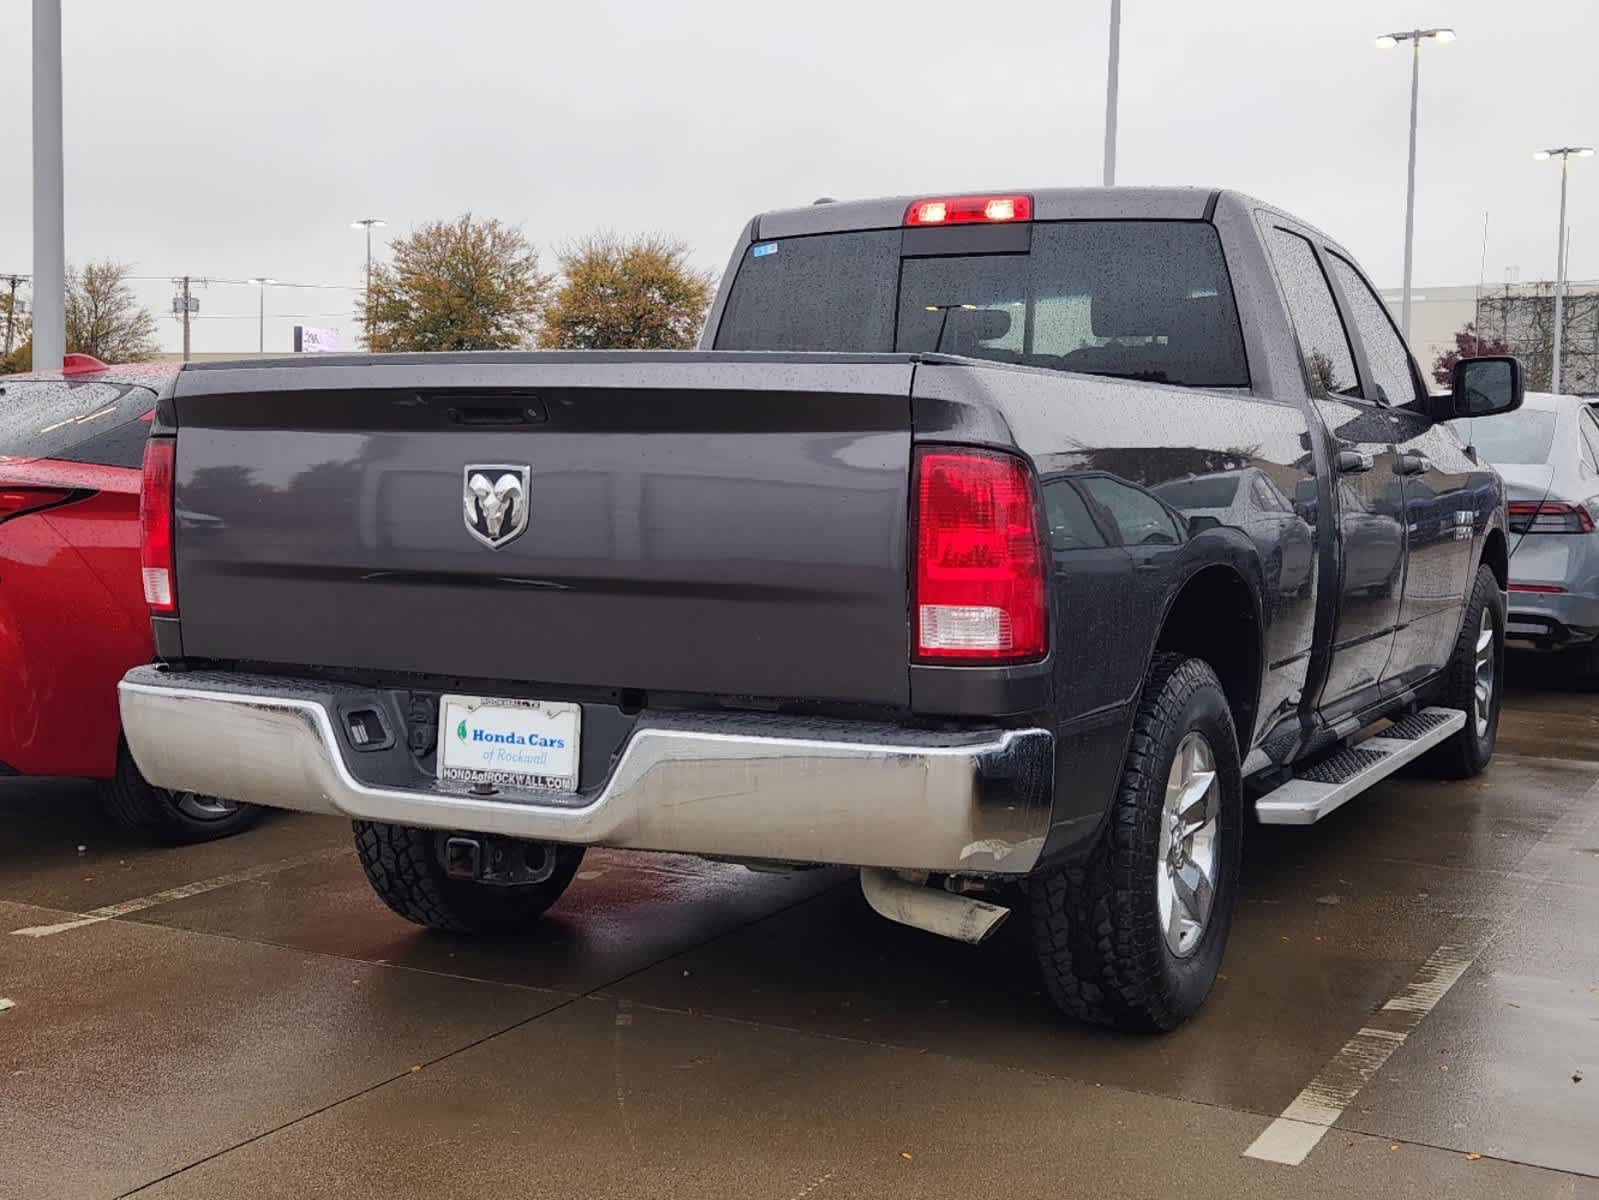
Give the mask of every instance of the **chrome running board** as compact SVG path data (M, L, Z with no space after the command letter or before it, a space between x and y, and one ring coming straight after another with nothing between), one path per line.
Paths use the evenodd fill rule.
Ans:
M1262 824L1307 825L1316 822L1463 728L1468 716L1461 710L1433 707L1419 711L1371 737L1343 749L1300 772L1298 776L1259 798L1254 807Z

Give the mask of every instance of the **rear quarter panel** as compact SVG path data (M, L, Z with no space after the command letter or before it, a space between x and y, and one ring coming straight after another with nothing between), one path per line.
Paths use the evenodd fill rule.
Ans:
M1308 426L1301 407L1236 392L1210 392L1036 370L932 361L918 368L913 414L917 443L948 441L1018 450L1034 463L1053 522L1067 505L1090 511L1094 533L1051 531L1053 721L1060 740L1055 815L1058 841L1072 841L1096 824L1116 783L1135 700L1163 622L1185 585L1201 571L1216 566L1234 572L1257 599L1264 681L1243 735L1249 747L1297 709L1309 670L1317 606L1315 470ZM1203 509L1206 520L1191 522L1182 505L1184 487L1196 482L1262 499Z
M105 493L60 509L27 515L0 524L0 678L5 680L5 702L0 705L0 759L24 774L105 777L113 773L120 726L115 685L129 668L151 661L153 647L138 581L136 491L132 499Z

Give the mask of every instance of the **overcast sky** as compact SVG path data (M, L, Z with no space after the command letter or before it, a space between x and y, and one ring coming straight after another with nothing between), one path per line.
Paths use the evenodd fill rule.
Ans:
M391 222L378 239L467 209L519 224L552 262L555 245L600 227L681 235L704 265L721 270L732 238L752 212L830 197L1100 182L1108 0L810 0L802 5L530 0L67 0L64 25L67 255L74 261L110 256L132 264L169 347L179 344L166 277L179 274L359 285L364 246L349 220L372 214ZM1553 275L1559 166L1530 157L1538 146L1599 141L1599 4L1589 0L1212 0L1124 0L1118 183L1236 186L1287 208L1346 242L1383 287L1401 281L1409 51L1374 49L1372 35L1407 25L1454 25L1458 42L1423 46L1415 277L1418 287L1476 283L1487 211L1487 281L1517 266L1524 281ZM31 270L29 2L0 2L0 272ZM286 352L294 319L356 333L348 314L355 291L273 288L267 298L267 349ZM254 350L255 289L217 285L202 291L196 350ZM1572 276L1599 277L1599 158L1571 163Z

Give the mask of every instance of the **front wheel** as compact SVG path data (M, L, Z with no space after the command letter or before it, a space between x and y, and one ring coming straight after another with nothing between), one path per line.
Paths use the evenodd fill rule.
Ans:
M1212 669L1201 660L1160 653L1151 664L1138 707L1122 777L1098 846L1083 863L1045 869L1029 877L1028 892L1034 946L1047 992L1061 1010L1087 1022L1136 1031L1173 1030L1201 1006L1216 979L1230 928L1240 859L1242 789L1236 734L1227 699Z
M1437 703L1466 712L1465 727L1417 761L1420 772L1444 779L1464 779L1480 773L1492 758L1495 749L1502 698L1504 667L1505 597L1489 567L1481 566L1477 572L1452 655L1445 673L1444 690Z
M261 812L258 806L190 792L177 792L151 785L139 771L125 743L119 745L115 776L102 784L102 802L112 819L129 831L175 844L193 844L222 838L245 830L258 820Z

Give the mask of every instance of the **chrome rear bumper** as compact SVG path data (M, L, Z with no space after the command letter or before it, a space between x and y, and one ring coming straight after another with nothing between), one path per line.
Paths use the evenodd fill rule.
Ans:
M602 784L575 795L506 790L487 797L416 771L404 786L366 782L352 771L327 703L316 698L316 684L295 695L295 681L140 667L130 672L118 688L124 733L140 770L153 784L276 807L371 821L558 842L689 853L705 856L986 874L1025 874L1037 861L1050 823L1055 738L1044 729L993 729L939 733L761 715L641 716Z

